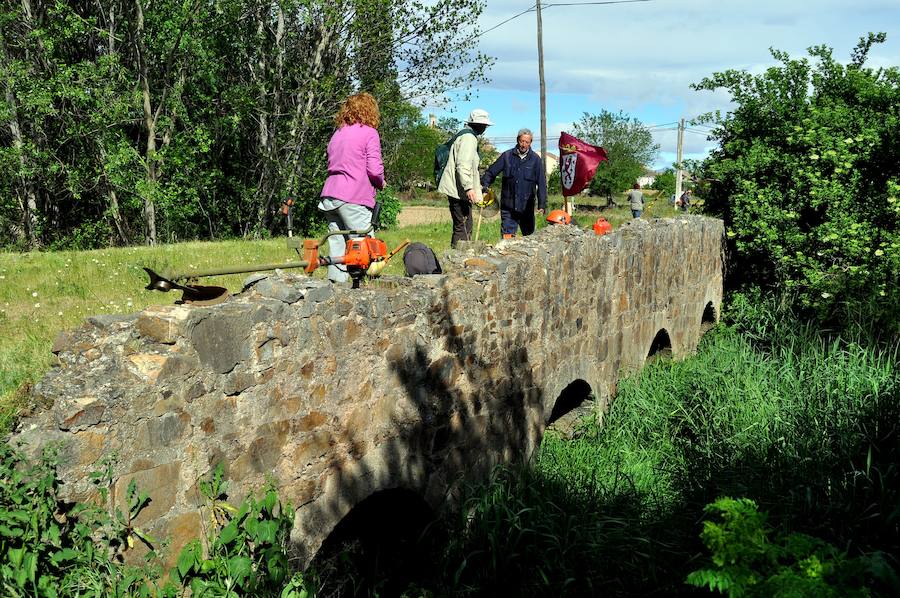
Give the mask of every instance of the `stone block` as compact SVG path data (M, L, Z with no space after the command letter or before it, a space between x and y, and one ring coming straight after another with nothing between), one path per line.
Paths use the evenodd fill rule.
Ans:
M127 361L130 366L129 370L143 380L151 384L155 384L169 358L164 355L147 353L129 355Z
M92 396L85 396L59 401L54 409L57 426L60 430L78 432L96 425L101 422L106 411L106 406L104 402Z
M254 288L261 296L277 300L291 305L304 297L306 291L293 285L288 284L281 280L273 277L267 277L255 283Z
M217 373L224 374L230 372L241 361L248 356L249 350L246 341L250 331L250 313L246 310L230 310L218 309L210 312L208 316L200 320L194 327L191 334L191 341L201 363Z
M140 336L161 344L174 344L182 335L184 326L190 313L190 308L183 306L177 305L175 306L158 306L147 308L138 315L135 327Z
M181 468L181 462L172 462L154 466L151 462L143 461L136 463L136 468L118 479L114 485L114 501L123 511L127 509L125 503L129 484L134 480L139 492L144 492L151 498L150 502L144 510L140 513L136 522L142 525L156 520L166 514L173 506L182 486L180 478Z

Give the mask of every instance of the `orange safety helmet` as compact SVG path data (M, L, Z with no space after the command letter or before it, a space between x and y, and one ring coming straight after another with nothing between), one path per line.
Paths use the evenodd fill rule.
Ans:
M553 224L571 224L571 216L565 211L560 209L556 209L551 211L546 218L548 223Z
M592 228L596 235L601 236L610 233L612 230L612 226L605 218L601 216L594 223Z

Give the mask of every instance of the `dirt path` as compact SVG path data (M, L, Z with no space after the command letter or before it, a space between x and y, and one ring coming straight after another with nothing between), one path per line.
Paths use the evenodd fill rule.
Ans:
M449 209L445 207L417 206L404 206L398 217L398 223L400 227L434 223L448 222L451 220Z

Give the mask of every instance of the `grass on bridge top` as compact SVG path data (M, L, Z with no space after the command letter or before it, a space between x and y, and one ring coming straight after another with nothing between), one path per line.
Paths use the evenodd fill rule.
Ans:
M152 305L171 304L181 295L177 292L166 294L144 290L148 278L141 268L146 266L160 273L195 271L221 267L296 261L298 256L286 247L285 238L262 240L233 240L213 242L190 242L149 247L131 247L84 251L0 253L0 432L8 429L17 411L26 404L29 388L50 366L54 357L50 351L53 339L62 330L79 326L85 318L93 315L134 313ZM384 231L378 234L392 249L404 239L426 243L440 256L449 246L451 230L449 221ZM239 291L248 274L203 278L203 284L224 286L232 292ZM615 228L632 217L626 206L603 211ZM499 217L482 223L481 239L490 240L499 238ZM667 203L658 207L651 200L645 215L672 216L676 211ZM598 213L581 209L575 213L576 224L589 228ZM402 256L397 256L389 265L384 274L403 275ZM561 204L561 197L551 198L551 208ZM314 274L324 278L324 268Z

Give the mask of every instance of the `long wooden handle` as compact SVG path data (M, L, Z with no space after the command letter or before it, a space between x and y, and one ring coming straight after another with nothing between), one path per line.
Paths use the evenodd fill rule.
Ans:
M406 239L392 251L387 255L384 261L385 263L387 262L402 249L408 245L409 245L410 241L409 239Z

